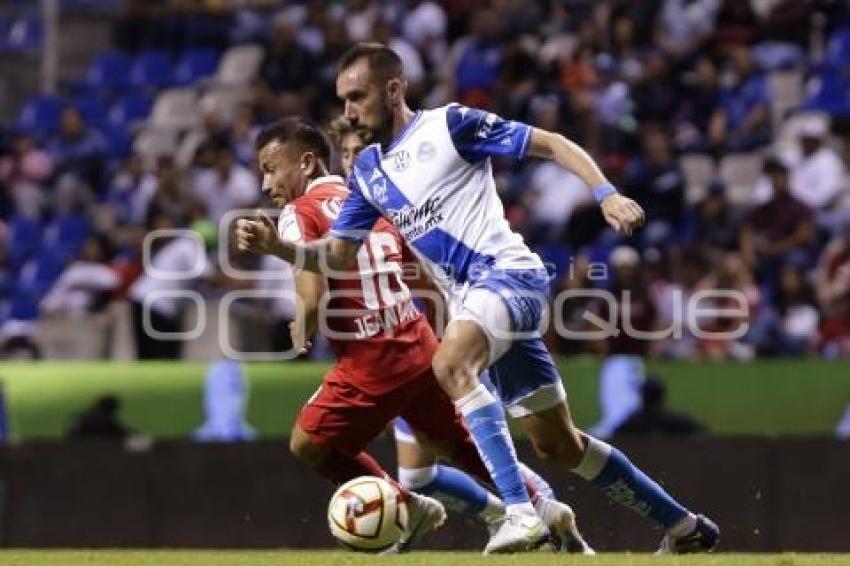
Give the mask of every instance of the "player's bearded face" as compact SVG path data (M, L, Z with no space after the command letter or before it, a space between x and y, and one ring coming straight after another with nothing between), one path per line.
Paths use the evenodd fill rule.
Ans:
M385 144L390 142L393 118L392 105L388 91L388 83L373 76L366 59L361 59L340 73L337 79L337 94L345 103L345 116L353 126L361 128L367 132L370 139Z

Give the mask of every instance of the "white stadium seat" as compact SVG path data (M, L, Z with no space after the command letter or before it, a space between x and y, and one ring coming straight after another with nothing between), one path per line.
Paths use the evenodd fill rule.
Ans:
M249 84L258 74L263 60L264 50L258 45L241 45L229 48L223 55L216 74L215 81L221 84L237 86Z
M778 129L789 111L799 106L803 99L804 92L803 75L801 71L797 70L776 71L769 75L768 82L771 95L771 116L774 127Z
M170 129L181 131L191 128L200 122L200 115L197 94L193 88L176 88L165 90L158 95L148 124L159 129Z
M686 181L686 187L685 194L686 202L690 205L696 204L704 199L707 193L707 189L711 182L716 177L716 167L714 159L706 155L700 154L688 154L680 157L679 163Z
M728 200L734 205L747 206L752 204L754 187L762 172L763 158L760 153L738 153L725 156L720 162L719 175L726 185Z
M134 141L133 150L141 156L146 167L153 168L158 158L167 155L174 155L177 148L177 132L172 129L163 129L150 126L147 126L139 132Z

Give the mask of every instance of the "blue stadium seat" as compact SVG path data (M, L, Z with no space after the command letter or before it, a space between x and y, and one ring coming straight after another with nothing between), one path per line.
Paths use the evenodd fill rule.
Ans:
M81 96L73 99L72 104L79 112L87 125L98 128L106 122L106 114L103 101L97 97L87 96Z
M80 214L69 214L55 217L45 229L42 241L42 250L49 249L58 256L68 259L75 257L81 249L85 241L91 233L91 226L87 216Z
M39 246L41 241L42 231L41 223L36 219L15 215L9 221L9 242L8 246L11 264L14 268L22 266L32 255Z
M218 66L218 55L214 50L208 49L190 49L183 52L176 67L175 78L178 85L183 86L191 85L199 79L213 75L216 71Z
M130 154L132 147L133 138L127 126L120 124L107 124L99 129L105 139L107 144L107 150L109 158L115 160L122 160Z
M19 289L15 294L10 302L7 317L8 320L34 320L38 318L38 303L37 299L33 294Z
M831 66L841 68L850 65L850 27L842 27L833 32L829 39L822 63L827 66Z
M130 126L137 122L144 121L150 114L152 107L152 102L150 98L142 94L136 93L129 93L115 101L110 110L109 115L109 121L110 125L125 128Z
M40 17L36 15L34 16L21 17L13 20L7 20L5 25L0 27L0 50L14 52L23 52L36 51L40 49L43 41L43 26Z
M99 55L92 63L86 73L86 83L90 86L99 89L105 89L120 90L124 89L130 85L130 59L126 54L115 51L107 51Z
M800 108L806 110L818 110L834 115L850 115L850 83L838 69L823 68L810 84L811 88L809 95Z
M544 263L550 271L554 270L554 281L559 281L569 272L572 254L569 248L561 244L542 244L535 249L540 256Z
M48 135L56 131L63 106L63 102L61 98L51 95L37 95L28 99L20 115L17 123L18 127L28 131L43 135Z
M136 56L132 64L130 75L130 81L133 86L141 88L151 87L156 90L173 86L174 82L174 73L172 67L171 61L167 52L156 50L145 51Z

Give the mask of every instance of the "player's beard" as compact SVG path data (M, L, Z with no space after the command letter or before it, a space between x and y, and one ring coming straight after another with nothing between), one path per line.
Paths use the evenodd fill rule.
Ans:
M383 147L388 146L393 140L393 114L388 97L384 96L381 101L380 107L382 111L379 123L374 127L370 129L370 135L372 142L377 142Z

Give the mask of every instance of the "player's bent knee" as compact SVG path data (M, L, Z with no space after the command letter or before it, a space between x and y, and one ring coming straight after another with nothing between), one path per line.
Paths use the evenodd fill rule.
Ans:
M297 427L293 429L289 444L290 452L299 460L312 467L317 467L323 462L327 454L327 449L312 442L309 436Z
M447 356L436 356L432 363L432 369L437 380L441 387L450 397L455 398L464 394L470 390L476 383L477 376L468 368L468 364L460 360L453 359Z

